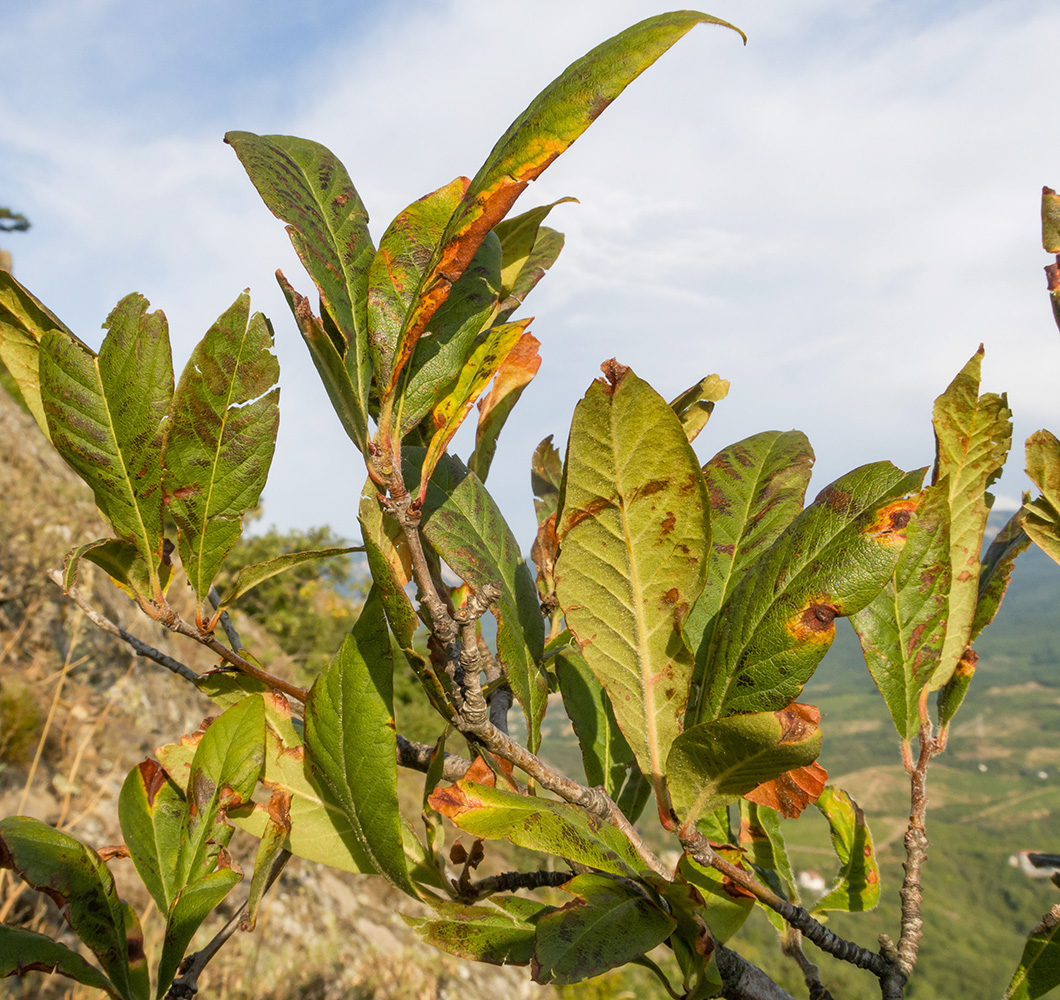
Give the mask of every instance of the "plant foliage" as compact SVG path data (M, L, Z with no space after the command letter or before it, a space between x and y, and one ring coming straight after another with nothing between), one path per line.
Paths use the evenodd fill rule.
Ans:
M224 609L242 606L294 634L301 611L253 597L303 587L351 548L315 542L296 552L238 541L265 483L278 428L279 373L271 326L242 293L203 337L175 382L166 318L133 293L115 306L98 353L77 338L9 275L0 273L0 356L50 441L91 488L111 533L71 551L62 581L75 598L80 560L99 564L154 622L210 648L230 669L199 681L218 705L218 717L138 764L125 779L118 808L127 850L166 923L150 969L136 915L119 899L105 862L88 846L29 817L0 821L0 864L55 900L94 960L16 926L0 926L2 974L53 971L127 1000L156 996L189 997L212 949L185 956L200 925L243 877L227 851L236 828L260 840L246 902L249 927L266 889L290 855L385 878L433 914L409 920L429 944L466 959L528 966L536 983L571 984L633 962L650 968L676 997L774 996L731 941L755 904L769 911L818 996L826 995L795 934L877 976L885 997L900 997L917 957L926 773L971 680L975 639L997 612L1017 555L1032 539L1060 563L1060 442L1044 430L1027 442L1028 471L1039 492L981 555L991 494L1011 444L1006 397L980 391L981 346L934 404L936 452L930 481L880 460L857 467L804 502L814 453L801 432L764 431L701 459L694 448L729 383L709 374L670 402L623 364L609 359L576 408L563 454L546 437L531 461L538 520L532 568L485 484L505 419L541 363L528 318L513 317L562 251L563 236L542 224L559 202L508 215L518 197L641 72L698 23L730 24L688 10L649 18L605 42L561 73L509 127L473 178L459 177L407 206L373 243L366 208L336 155L305 139L231 131L226 138L268 208L282 221L317 293L315 303L277 276L339 420L366 465L358 513L372 589L327 663L308 671L309 690L258 663L232 631ZM828 724L798 697L832 643L839 617L850 617L901 743L913 790L900 938L874 949L837 938L813 914L871 909L881 896L880 873L864 811L816 763ZM838 873L811 913L800 906L784 841L787 824L813 803L827 819ZM1053 914L1032 935L1009 995L1035 998L1059 980ZM555 691L579 741L587 784L556 770L537 755ZM433 715L435 744L414 744L397 731L394 690L411 674ZM542 856L541 869L470 879L485 840L502 839ZM398 764L426 773L421 817L401 814ZM634 824L650 800L649 820L676 850L677 863L663 864ZM477 405L475 444L466 464L446 449ZM444 820L479 839L472 851L441 852ZM167 596L175 578L193 591L195 621L182 619ZM507 731L513 698L524 716L522 743ZM674 955L666 971L647 954L661 946ZM1047 195L1046 234L1056 218Z

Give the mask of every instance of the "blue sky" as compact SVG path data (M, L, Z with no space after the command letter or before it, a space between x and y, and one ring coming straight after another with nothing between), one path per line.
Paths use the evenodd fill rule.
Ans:
M1060 38L1060 7L1050 0L932 3L892 0L729 0L708 10L745 28L750 44L718 28L698 27L650 70L522 197L520 210L569 194L579 197L549 219L568 236L564 254L528 303L544 362L505 431L489 484L527 549L533 534L527 467L533 446L549 432L564 441L571 411L605 358L616 356L670 397L711 371L732 380L732 390L697 443L702 458L759 429L800 427L819 455L812 492L855 465L886 457L909 469L932 462L931 402L982 341L986 346L984 388L1008 392L1016 417L1016 446L1039 425L1060 430L1060 343L1045 296L1037 216L1041 184L1060 186L1060 133L1054 124L1056 40ZM153 4L128 0L7 0L0 88L0 201L30 216L33 230L4 237L20 278L88 342L98 345L100 323L122 294L140 290L169 317L178 368L211 322L245 286L276 327L283 386L281 437L265 499L267 520L288 527L327 523L352 536L363 467L331 415L272 275L279 266L302 291L310 290L279 223L265 210L221 136L228 128L302 135L326 143L344 160L372 216L375 235L407 202L480 165L496 137L549 79L596 42L661 8L644 0L425 0L416 3L254 2ZM1018 457L998 490L1011 503L1027 485Z

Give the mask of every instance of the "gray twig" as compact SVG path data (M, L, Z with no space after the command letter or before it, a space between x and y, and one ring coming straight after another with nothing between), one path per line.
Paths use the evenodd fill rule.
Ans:
M186 665L176 660L123 629L92 606L77 587L71 587L66 593L98 628L119 638L131 647L137 655L155 662L191 682L196 684L200 679L200 675ZM62 574L57 570L51 569L47 575L56 585L63 589Z

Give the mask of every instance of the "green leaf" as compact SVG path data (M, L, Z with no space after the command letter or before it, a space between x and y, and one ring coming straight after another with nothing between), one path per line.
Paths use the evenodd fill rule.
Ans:
M310 692L305 709L305 737L308 756L343 807L363 850L379 873L415 898L418 894L409 877L402 843L401 822L397 795L396 742L393 703L393 658L379 590L373 587L357 621L332 664L319 675Z
M1006 991L1004 1000L1035 1000L1060 984L1060 904L1055 904L1031 933L1026 944L1018 967Z
M506 839L519 846L584 864L597 869L626 877L635 876L644 866L632 845L617 829L577 806L514 793L475 783L465 779L435 791L430 797L430 805L468 833L489 839Z
M579 743L588 786L602 786L610 797L618 803L627 788L633 801L623 811L631 821L635 821L650 789L635 761L633 753L619 728L605 690L589 669L584 657L571 645L556 653L554 659L555 669L566 712L570 719Z
M814 457L810 444L802 432L767 431L742 440L719 452L703 469L710 501L713 536L705 585L684 626L685 634L696 655L697 674L701 672L710 646L711 636L721 608L751 564L770 547L801 511Z
M359 510L359 520L372 579L380 595L387 621L403 654L422 685L432 704L444 720L451 720L456 712L445 687L440 681L428 659L415 649L414 637L421 623L404 588L412 578L406 542L393 520L385 518L373 484L369 479L362 494Z
M326 331L322 320L313 313L309 300L294 290L281 271L276 271L276 277L302 335L334 411L346 433L360 451L364 452L368 436L367 411L347 368L343 353L347 345L340 335L333 337Z
M308 765L304 746L291 720L290 708L285 699L271 695L266 700L265 770L262 781L272 794L267 802L248 803L229 812L228 819L235 826L261 839L267 834L269 824L285 814L291 828L281 846L296 856L348 872L376 874L377 868L362 846L343 805ZM401 830L407 866L415 881L442 887L419 842L409 827L403 823Z
M915 503L902 498L919 488L924 470L905 474L886 461L857 468L827 487L750 568L731 591L721 613L726 628L714 630L706 657L696 719L701 722L738 712L779 710L796 698L833 641L835 617L857 613L876 597L892 574L905 542L904 529Z
M661 396L626 367L612 361L602 366L608 379L597 379L574 411L556 531L561 549L554 569L558 602L590 668L606 689L619 724L660 803L665 802L663 778L669 746L680 731L694 663L680 631L704 584L710 540L710 520L706 489L699 465L677 416Z
M131 915L118 897L112 875L96 853L76 839L37 820L24 817L13 817L0 821L0 868L11 867L31 888L48 894L64 912L70 927L95 955L119 994L128 1000L146 1000L147 994L140 971L130 967L143 962L143 941L135 914L131 914L132 925L127 927Z
M270 578L306 562L318 561L347 553L363 551L362 547L329 548L287 553L262 563L242 568L239 572L231 587L222 600L218 613L226 609L242 596L259 584Z
M559 909L542 915L538 921L532 968L532 979L539 984L565 985L579 982L625 964L646 953L667 939L677 926L677 921L659 906L647 893L628 882L598 874L590 873L576 876L562 887L577 898Z
M1041 209L1042 231L1042 246L1047 253L1060 254L1060 198L1055 191L1047 187L1043 187Z
M704 898L706 909L704 916L714 939L724 944L739 930L754 907L754 898L736 887L727 877L714 869L702 867L687 854L681 856L677 869L678 876L697 888ZM720 848L717 852L739 867L746 868L741 853L732 848Z
M483 242L471 263L451 289L448 297L433 316L424 334L417 342L406 375L406 382L401 395L401 434L407 436L434 408L439 400L450 393L466 359L472 351L475 339L497 321L501 283L501 246L498 238L492 233Z
M319 291L322 307L335 322L344 344L335 347L344 360L352 391L343 392L344 427L363 452L367 437L367 421L371 366L368 348L367 292L369 270L375 251L368 228L368 214L343 165L326 147L308 140L278 135L258 136L248 132L228 132L224 140L231 145L268 208L285 223L294 248ZM307 341L320 371L322 362L307 335Z
M998 532L983 557L979 581L977 603L969 640L974 641L986 626L992 622L1000 606L1008 587L1017 557L1029 547L1030 539L1024 530L1025 512L1021 509L1015 512L1003 528Z
M1047 430L1040 430L1031 435L1026 442L1026 457L1027 473L1042 493L1033 503L1025 498L1024 505L1025 516L1023 527L1032 540L1053 560L1060 564L1060 441Z
M532 957L536 924L541 914L549 912L554 908L530 900L516 899L519 904L531 904L510 913L503 905L512 897L494 897L482 904L469 906L447 900L427 899L439 915L438 919L403 916L406 923L415 929L418 935L439 950L463 959L498 965L528 965Z
M148 758L132 769L123 784L119 798L119 818L124 838L137 871L162 914L168 914L182 886L178 864L181 837L188 818L185 798L157 761Z
M531 466L531 484L534 497L535 510L539 526L551 516L557 513L562 484L563 463L558 451L552 443L552 434L540 442L533 454Z
M929 685L940 660L946 635L951 579L949 523L949 494L947 482L923 490L918 502L916 514L907 529L907 541L890 579L873 601L850 619L857 632L868 669L885 701L901 739L912 739L921 727L919 703L922 691Z
M803 706L793 704L780 711L735 716L702 723L683 732L674 740L667 764L667 775L673 807L685 824L694 824L699 817L728 804L760 785L784 773L813 763L821 751L821 734L811 713Z
M250 296L245 292L214 324L193 351L174 393L163 446L164 483L169 512L177 526L182 565L200 603L205 601L218 570L241 533L243 515L257 505L271 464L279 420L279 366L272 351L273 337L270 325L260 312L249 316Z
M199 741L191 763L186 795L188 802L188 820L181 843L178 864L181 887L197 882L214 869L220 848L226 846L232 836L232 828L225 822L224 811L248 801L264 769L264 704L261 696L251 695L227 710L212 722Z
M161 449L162 425L174 390L167 322L162 312L147 313L148 302L135 293L123 299L107 319L108 332L97 357L62 331L49 330L41 341L40 373L42 398L54 446L94 492L96 504L118 537L135 545L151 569L152 580L157 588L156 570L162 558L163 508Z
M547 703L547 683L540 665L544 643L544 627L536 587L515 538L490 494L456 457L443 454L427 487L420 523L422 533L449 567L476 590L489 582L499 583L502 591L496 605L498 655L507 668L509 682L527 717L528 747L534 753L540 744L540 727ZM412 492L419 488L418 476L424 450L410 447L404 450L404 475L407 488Z
M100 971L75 952L45 935L5 924L0 924L0 978L10 976L21 976L30 971L59 974L117 998L122 996Z
M941 657L928 686L932 690L939 688L949 679L968 644L976 608L983 536L993 497L984 491L999 477L1011 443L1011 415L1005 394L979 394L980 373L983 351L982 346L934 403L933 418L936 441L936 461L931 484L946 480L949 485L951 566L952 573L946 636Z
M781 896L794 902L799 901L794 872L791 865L781 828L780 816L777 810L742 799L739 804L741 813L740 846L762 880ZM779 914L776 921L770 920L781 930L784 922Z
M435 287L427 278L444 232L467 187L467 178L459 177L447 185L422 197L396 216L382 237L369 271L368 298L369 346L381 395L390 395L426 324L410 330L410 317L429 301L432 316L448 294L451 286Z
M197 930L242 878L241 874L228 867L224 867L204 875L195 881L182 887L168 913L162 949L157 971L157 986L156 997L161 1000L172 983L190 943Z
M707 423L716 403L728 394L730 382L715 374L705 377L670 402L670 406L678 416L689 442L694 440Z
M820 913L832 910L858 912L875 908L880 899L880 876L871 835L860 807L846 792L833 786L827 786L815 804L829 822L833 847L840 861L840 868L833 888L814 905L812 913Z
M500 365L489 393L478 401L479 416L476 431L476 445L467 465L484 483L496 450L496 442L508 416L524 390L539 369L541 361L538 351L540 343L533 335L527 332L522 335Z
M132 543L116 539L100 539L77 547L67 554L64 561L64 588L68 593L77 583L81 560L86 559L104 570L115 584L123 588L133 599L138 594L148 595L152 592L151 567L145 560L140 550ZM159 581L164 588L171 573L171 567L163 563L160 568Z
M39 367L39 345L45 334L51 331L59 332L74 343L80 344L85 351L91 350L76 338L61 321L7 271L0 268L0 361L13 378L28 409L45 435L50 435L41 394Z

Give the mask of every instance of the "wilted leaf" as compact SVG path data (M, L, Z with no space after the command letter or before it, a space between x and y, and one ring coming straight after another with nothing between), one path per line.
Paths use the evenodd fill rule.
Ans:
M484 483L496 449L496 442L509 414L522 393L539 369L541 361L538 350L541 343L529 332L523 334L502 362L489 393L478 401L479 416L476 432L476 445L468 464L470 468Z
M933 418L936 441L936 461L931 483L948 482L950 514L950 550L952 575L945 641L940 659L929 682L929 690L937 689L948 680L968 644L976 608L983 536L993 497L984 491L999 477L1011 443L1011 415L1005 394L979 394L980 373L983 351L982 346L934 403Z
M764 782L744 795L747 800L776 811L785 818L797 818L808 805L816 801L824 788L828 775L824 768L815 762L782 773L775 778ZM799 706L804 709L816 709L811 706Z
M983 557L979 581L977 605L970 636L970 643L974 641L986 626L992 622L1006 593L1017 558L1030 544L1030 539L1023 528L1025 512L1021 509L1016 511L994 538Z
M430 797L430 805L465 831L479 837L509 840L519 846L568 859L601 870L628 877L635 876L643 867L643 863L630 843L616 828L576 806L497 789L463 779L450 786L437 789Z
M433 430L424 460L420 479L421 487L430 477L441 455L481 394L519 342L530 320L523 320L492 327L476 341L470 354L465 358L451 392L438 401L431 414Z
M118 537L135 545L150 569L153 584L162 555L163 507L161 448L162 425L174 389L167 323L162 312L147 313L148 301L136 294L125 297L107 319L108 333L97 357L61 330L46 331L41 342L40 374L42 398L53 442L58 451L92 489L96 503Z
M777 810L744 799L740 801L741 823L739 843L760 879L781 897L797 903L799 898L795 878L781 829L780 815ZM783 918L766 908L770 921L779 929L783 928Z
M402 842L402 827L397 797L396 739L393 709L393 659L381 598L374 587L334 662L319 675L306 701L305 736L308 757L343 807L361 847L379 873L413 897L418 895L409 878Z
M893 572L905 542L905 527L915 508L915 500L902 499L919 487L924 471L907 474L884 462L860 467L825 488L739 580L723 606L724 629L714 629L706 658L696 719L703 721L739 712L779 710L795 699L832 643L835 617L857 613L875 598Z
M278 364L272 350L272 330L260 312L249 317L250 297L245 292L217 321L193 351L174 393L163 445L164 483L169 512L178 526L181 562L200 603L205 601L220 566L241 533L243 515L258 504L272 459L279 420Z
M1036 1000L1060 984L1060 904L1055 904L1028 937L1020 963L1005 994L1004 1000Z
M880 895L879 870L873 846L872 838L861 809L846 792L829 785L818 799L817 806L829 822L833 847L840 861L840 868L833 888L814 905L813 912L818 913L834 910L855 912L872 909L877 905Z
M694 664L680 630L703 585L711 531L706 490L699 465L677 417L660 395L627 368L612 360L603 366L607 378L596 380L575 410L571 428L557 531L561 550L555 568L557 598L590 668L606 689L619 724L645 776L651 780L660 804L666 802L663 781L667 753L681 726Z
M598 874L590 873L576 876L562 887L577 898L558 909L544 914L538 919L532 966L532 978L536 983L562 985L579 982L625 964L646 953L667 939L678 923L644 892L628 882Z

